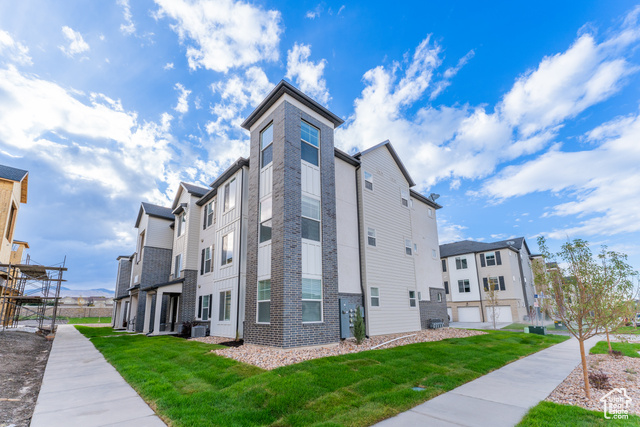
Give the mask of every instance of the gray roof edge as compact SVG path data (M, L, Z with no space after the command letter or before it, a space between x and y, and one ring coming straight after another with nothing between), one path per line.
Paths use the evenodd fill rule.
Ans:
M491 242L487 243L467 240L443 244L439 246L441 254L441 257L446 257L471 253L477 253L500 249L510 249L517 252L520 250L516 247L507 243L508 242L514 240L520 240L526 245L525 237L516 237L518 238L508 239L503 241ZM447 251L447 247L452 245L458 245L459 248L451 250L449 254Z
M249 166L250 162L247 158L240 157L210 184L211 189L196 202L196 205L201 206L208 202L212 198L217 194L217 190L220 184L227 180L239 170L243 167Z
M334 151L335 157L336 157L354 166L356 166L360 165L360 161L354 157L339 149L335 147L334 146Z
M27 170L24 170L5 165L0 165L0 179L4 179L16 182L22 182L29 173Z
M345 122L339 117L302 92L287 81L281 80L276 86L249 116L245 120L240 126L248 131L254 123L284 94L288 94L328 120L332 122L336 128Z
M420 201L432 207L437 210L442 208L442 206L435 202L430 199L429 198L414 190L410 189L410 195Z
M395 161L409 184L410 188L416 185L397 153L393 147L390 141L388 139L367 149L361 152L354 155L354 157L359 158L362 156L383 146L386 146Z
M184 187L186 191L190 194L193 194L197 196L199 195L201 197L208 192L208 189L204 187L200 187L200 186L182 181L181 180L180 185Z

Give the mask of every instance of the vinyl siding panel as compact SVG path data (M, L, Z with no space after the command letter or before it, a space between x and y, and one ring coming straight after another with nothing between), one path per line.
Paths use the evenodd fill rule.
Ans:
M173 243L173 231L170 227L171 221L149 216L146 228L147 230L145 238L145 246L148 246L167 249L172 249Z
M414 253L415 271L415 279L417 284L417 288L420 293L421 300L430 300L430 295L429 288L435 288L444 289L441 273L441 266L436 217L436 210L417 200L413 200L411 211L411 215L412 237L413 243L417 245L418 249L417 253ZM432 254L435 249L435 258ZM429 216L429 210L431 210L431 216Z
M335 158L335 168L336 182L339 186L339 191L336 191L336 218L338 262L338 284L340 293L361 293L360 262L357 196L356 185L356 168L340 159Z

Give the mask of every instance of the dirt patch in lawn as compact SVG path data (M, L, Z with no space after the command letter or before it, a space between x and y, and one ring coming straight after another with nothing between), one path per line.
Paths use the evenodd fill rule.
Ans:
M581 364L575 368L572 372L551 394L546 400L557 403L573 405L592 410L603 411L603 403L600 399L615 388L625 388L628 395L632 400L628 409L630 414L640 415L640 358L635 358L623 356L615 358L607 354L587 355L587 362L590 372L603 373L607 375L609 386L604 389L597 389L591 383L591 399L585 397L583 376Z
M344 340L337 344L307 348L283 349L247 344L237 347L215 350L211 350L216 354L230 358L268 370L313 359L371 350L375 348L382 349L422 342L438 341L449 338L463 338L486 334L486 332L472 330L447 328L424 330L407 333L376 336L366 339L361 345L357 345L353 339Z
M42 336L34 333L17 331L0 331L0 427L10 426L23 427L28 427L36 404L52 343Z

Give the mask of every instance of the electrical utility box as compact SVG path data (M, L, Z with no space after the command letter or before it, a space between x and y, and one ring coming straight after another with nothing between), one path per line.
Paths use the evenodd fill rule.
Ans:
M359 308L364 319L364 311L362 306L349 302L349 300L340 298L339 300L340 312L340 328L341 338L345 339L353 337L353 331L352 329L355 321L356 315L356 310Z

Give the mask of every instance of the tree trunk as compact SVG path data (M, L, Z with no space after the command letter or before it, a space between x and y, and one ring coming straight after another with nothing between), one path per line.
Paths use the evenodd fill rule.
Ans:
M610 355L612 353L612 349L610 340L609 333L608 329L607 328L606 332L608 347Z
M584 386L585 392L585 394L588 399L590 399L590 387L589 383L587 363L586 358L584 345L584 341L581 339L579 339L579 342L581 357L583 374L585 387Z

